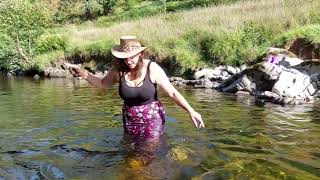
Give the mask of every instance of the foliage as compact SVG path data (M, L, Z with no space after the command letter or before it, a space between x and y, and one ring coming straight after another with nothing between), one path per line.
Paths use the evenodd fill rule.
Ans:
M52 63L53 65L55 61L64 60L65 58L65 53L66 52L57 50L58 51L53 51L38 55L34 57L29 69L32 69L41 72L45 70L45 68L50 67Z
M296 39L297 38L304 38L314 43L320 43L320 24L316 24L318 25L311 25L302 27L298 27L286 32L281 34L277 36L276 37L273 43L274 44L277 46L282 47L283 47L290 42Z
M100 5L101 4L103 8L103 15L110 15L113 11L115 7L116 3L117 5L117 0L100 0L98 1Z
M67 38L61 35L57 34L49 33L48 33L41 35L36 41L36 48L37 52L42 53L51 52L49 51L63 50L61 51L65 50L66 46L66 40Z
M119 21L129 20L141 18L143 17L156 15L164 12L164 8L166 12L174 12L191 9L197 7L204 7L212 5L216 5L222 3L226 3L235 2L239 0L200 0L194 1L196 0L178 1L164 1L166 7L162 7L164 6L162 0L154 1L148 1L130 0L126 0L121 3L117 3L117 6L113 8L118 10L107 16L102 16L97 19L99 25L109 26Z
M273 35L271 29L263 25L259 25L255 23L250 22L243 25L239 30L232 32L226 32L219 34L214 35L208 38L202 42L205 55L206 59L211 59L214 63L219 64L226 64L239 65L252 62L259 56L263 54L271 44L272 39Z
M133 7L135 6L131 5L129 7L128 5L124 5L124 7L116 9L118 10L111 15L99 17L97 20L97 24L103 26L110 26L120 21L122 21L136 19L144 17L151 16L158 14L161 12L161 6L159 6L159 2L153 2L150 4L143 4L143 3L138 6Z
M92 19L105 15L105 16L110 15L113 11L118 1L119 0L59 0L59 5L58 9L55 13L55 14L54 18L57 23L63 23L68 22L75 23L79 23L82 21Z
M4 0L0 2L0 32L2 35L2 43L7 42L7 47L4 49L1 48L2 54L0 58L0 67L7 69L24 69L28 67L33 56L37 52L34 52L34 43L35 39L41 35L45 29L51 26L50 14L45 7L40 4L36 3L31 3L26 0Z
M18 69L19 59L21 58L17 52L16 51L16 43L11 37L6 34L0 34L0 68L3 69L7 70L8 69Z
M67 56L74 56L74 55L82 57L85 59L89 59L89 58L94 56L99 57L105 57L110 55L110 50L114 42L107 39L102 39L104 40L99 40L95 41L85 44L69 44L65 51Z
M180 10L184 10L191 9L197 7L206 7L212 5L217 5L223 3L229 3L238 1L236 0L195 0L197 1L193 0L181 1L170 0L167 2L166 9L169 12L175 12Z
M110 55L110 49L115 40L115 36L131 33L138 35L149 48L153 57L170 60L181 65L180 72L187 71L197 66L221 64L227 64L238 65L246 63L253 63L271 46L278 46L282 47L297 37L304 37L313 42L320 42L319 23L319 14L317 10L320 2L310 2L306 3L301 0L294 0L308 5L298 8L290 3L280 3L275 0L271 3L266 1L260 3L253 1L240 2L233 5L215 8L197 9L186 12L180 11L198 7L204 7L215 4L235 2L239 0L166 0L149 1L139 0L51 0L57 3L55 7L49 10L43 8L45 0L17 0L11 1L5 0L0 2L0 21L4 23L0 25L0 67L4 69L25 69L29 68L42 69L54 61L72 57L81 58L88 61L95 58L100 59L107 59ZM62 27L63 31L50 31L52 16L58 23L81 22L90 19L80 25ZM146 21L132 21L117 26L116 23L159 14L163 15L151 17ZM107 29L96 26L112 26ZM124 24L130 28L123 28ZM168 13L164 14L164 8Z

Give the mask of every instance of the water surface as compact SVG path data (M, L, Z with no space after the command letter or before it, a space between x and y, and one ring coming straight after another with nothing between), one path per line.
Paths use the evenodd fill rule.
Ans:
M96 89L85 82L66 79L43 79L36 81L26 78L0 78L0 179L179 179L320 179L320 103L297 106L283 106L269 104L256 106L252 97L239 97L219 93L213 90L199 89L179 89L193 107L201 113L205 122L206 128L198 130L194 128L187 114L170 100L166 95L160 92L160 96L165 106L168 117L166 125L166 133L159 142L154 143L134 144L124 136L122 128L121 110L122 102L118 96L117 87L108 91Z

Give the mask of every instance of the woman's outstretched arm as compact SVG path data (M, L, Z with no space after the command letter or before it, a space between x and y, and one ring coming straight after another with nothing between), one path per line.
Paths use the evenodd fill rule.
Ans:
M163 70L160 66L155 63L151 63L151 67L150 68L152 72L152 76L154 77L155 83L159 85L179 106L186 110L189 114L191 119L197 128L199 128L204 127L204 123L200 114L195 111L189 104L185 99L176 89L171 83Z
M87 70L81 69L81 67L77 65L73 64L68 64L67 66L72 74L78 76L79 76L86 80L91 84L96 87L103 89L107 89L110 88L117 82L118 78L118 71L113 66L110 70L107 74L107 75L102 78L94 75L94 74L88 72Z

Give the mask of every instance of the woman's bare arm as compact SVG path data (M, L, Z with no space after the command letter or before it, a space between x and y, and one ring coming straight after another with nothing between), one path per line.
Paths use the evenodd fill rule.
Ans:
M107 75L102 78L88 72L87 70L81 69L81 67L77 65L73 64L65 63L65 67L67 67L73 75L80 76L87 80L89 83L96 87L103 89L107 89L112 87L119 79L119 75L118 71L115 67L111 67L110 71L107 74Z
M90 73L89 72L86 78L87 81L94 86L103 89L107 89L112 87L118 80L119 73L118 72L115 68L112 67L108 73L107 74L107 75L102 78L96 76Z
M151 65L150 69L152 69L152 74L154 77L155 83L159 85L168 95L170 97L181 107L187 111L188 111L189 114L193 122L197 128L205 127L204 126L204 125L201 115L195 111L194 110L185 99L176 89L171 83L163 70L160 66L155 63L151 63Z

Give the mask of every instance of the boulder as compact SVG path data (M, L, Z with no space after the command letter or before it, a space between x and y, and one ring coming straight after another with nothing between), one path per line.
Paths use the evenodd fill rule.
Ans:
M52 67L48 68L44 70L44 74L46 77L57 78L65 78L67 75L67 71L64 70L60 68L55 67Z
M196 72L195 71L194 78L195 79L199 79L204 78L209 79L215 76L219 76L221 73L221 71L216 68L217 69L213 69L205 68L206 69L202 69Z
M208 88L206 89L210 88L213 88L215 84L211 81L208 79L203 79L199 84L195 84L194 87L197 88Z
M176 147L172 147L167 154L166 157L172 160L178 161L182 162L181 161L187 160L190 153L191 153L193 152L189 149L183 147L177 146Z
M240 68L239 71L237 68L230 66L226 66L226 69L225 70L231 75L233 75L239 72L240 72Z
M179 81L184 81L184 79L180 77L173 77L175 76L169 78L170 82Z
M308 75L304 74L297 70L293 69L286 69L284 68L280 74L277 80L272 89L272 91L282 97L296 97L300 96L304 98L303 90L310 84L310 78Z
M305 73L309 75L316 74L320 72L320 60L309 60L305 61L300 64L293 67L292 68L299 70L301 72Z
M266 53L267 57L270 55L274 55L276 56L280 54L282 54L286 56L287 57L293 58L297 58L297 55L289 50L284 49L280 48L271 47L271 49L270 47Z
M282 67L277 66L277 65L265 62L263 62L254 65L245 70L240 73L234 75L229 78L221 83L218 89L224 92L234 93L238 91L246 91L252 93L256 91L264 91L268 90L271 91L272 87L279 75Z

